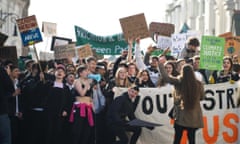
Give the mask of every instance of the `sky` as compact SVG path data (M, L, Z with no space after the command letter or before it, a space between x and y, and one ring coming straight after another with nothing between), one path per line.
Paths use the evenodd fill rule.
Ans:
M96 35L103 36L111 35L123 32L122 31L121 26L119 20L121 18L142 13L144 13L148 25L152 22L164 22L165 16L165 11L167 4L170 2L166 0L65 0L33 0L30 4L29 11L29 15L36 15L37 20L39 28L41 29L43 21L48 22L57 23L57 36L69 38L76 40L75 35L74 29L74 25L81 27L90 32ZM43 34L43 37L45 50L48 50L49 38L45 38Z

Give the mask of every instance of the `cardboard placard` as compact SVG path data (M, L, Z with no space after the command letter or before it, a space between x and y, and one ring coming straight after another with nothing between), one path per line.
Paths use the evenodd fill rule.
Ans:
M75 49L75 43L73 44L63 45L55 46L54 49L54 55L55 59L60 59L71 58L76 56L75 51L76 47Z
M220 34L219 37L227 38L228 37L232 37L233 36L232 32L225 32L227 33Z
M127 39L130 38L134 39L138 37L143 38L149 37L150 35L147 25L146 20L144 14L145 13L140 13L142 14L132 15L134 16L125 17L120 19L119 18L122 29L122 32L123 30L125 40L129 40Z
M93 53L90 45L89 44L85 44L87 45L82 46L77 49L78 57L81 58L85 58L89 56L93 56Z
M5 60L9 60L13 61L14 65L18 66L17 51L16 46L3 46L5 47L0 47L0 59Z
M167 23L151 22L149 26L149 30L151 35L155 34L153 33L158 33L159 35L166 36L170 37L171 35L172 34L173 34L175 30L175 26L173 24Z
M40 59L40 60L47 61L55 59L54 58L54 53L46 52L40 51L39 55Z
M226 32L228 33L225 33L218 36L221 37L225 38L224 56L225 55L232 57L232 56L237 55L238 57L238 61L240 61L240 36L232 36L234 35L230 32Z
M33 45L34 44L42 41L42 37L37 23L36 16L34 15L30 16L24 18L18 19L16 21L18 26L19 32L20 30L21 37L23 44L23 46Z
M57 24L55 23L47 22L43 22L42 25L42 31L46 37L48 37L53 36L57 34Z

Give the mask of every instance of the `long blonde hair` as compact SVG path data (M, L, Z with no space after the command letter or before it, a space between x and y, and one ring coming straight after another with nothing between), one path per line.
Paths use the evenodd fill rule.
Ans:
M115 77L115 82L116 86L121 87L129 87L131 84L128 79L127 74L127 69L124 67L119 67L116 72ZM120 82L121 80L119 76L119 74L123 69L126 73L126 78L122 81L124 81L123 84L122 86Z

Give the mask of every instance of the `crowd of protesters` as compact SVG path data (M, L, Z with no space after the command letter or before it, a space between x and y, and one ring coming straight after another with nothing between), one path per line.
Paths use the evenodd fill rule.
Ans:
M166 49L160 56L153 56L151 55L155 48L150 45L147 49L143 57L140 46L140 38L134 40L128 39L129 50L123 50L120 56L112 63L106 59L98 60L91 56L80 60L76 63L53 60L47 62L30 60L25 60L25 71L21 71L18 67L8 60L1 61L0 74L0 144L85 144L112 144L116 142L119 131L113 129L114 127L121 129L109 119L113 114L113 108L119 100L114 102L114 91L116 87L128 88L135 84L134 90L140 91L137 88L158 87L162 87L168 85L174 85L178 96L185 95L181 97L181 103L187 103L184 105L186 110L196 108L199 115L195 116L195 121L200 120L195 125L179 122L174 125L176 137L175 143L179 143L182 135L182 130L186 129L190 131L189 141L194 144L195 131L199 128L203 127L201 110L200 105L189 96L196 94L195 98L200 101L204 98L201 84L210 84L228 82L233 83L239 80L240 74L240 64L238 61L238 56L231 57L227 56L224 57L221 71L211 71L199 68L200 58L198 48L201 42L196 38L191 38L186 42L186 46L178 58L171 56L165 54L170 50ZM105 107L98 113L94 112L93 97L93 93L94 89L100 89L105 98ZM195 112L186 116L190 121ZM187 79L186 73L191 75L193 79ZM87 76L92 73L96 78L91 78ZM186 88L192 89L189 87L194 87L188 94ZM133 44L135 41L134 52L134 56L132 53ZM127 144L128 140L125 138L123 142ZM134 103L133 111L138 104ZM198 89L199 93L195 93L194 89ZM120 124L126 124L128 121L124 121ZM137 129L139 137L141 130ZM131 144L137 143L132 140ZM96 80L100 76L100 81ZM192 105L196 104L197 108Z

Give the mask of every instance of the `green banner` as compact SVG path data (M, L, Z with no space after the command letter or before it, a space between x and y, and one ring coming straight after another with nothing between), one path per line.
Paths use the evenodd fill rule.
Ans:
M222 69L223 61L224 52L225 40L226 39L218 37L210 36L202 36L202 39L200 53L200 68L204 69L213 70L220 70Z
M119 55L123 49L127 49L128 46L124 38L122 33L109 36L99 36L95 35L80 27L76 26L75 27L75 31L77 43L76 44L77 46L81 45L90 44L93 50L94 49L95 49L97 54L104 55Z

